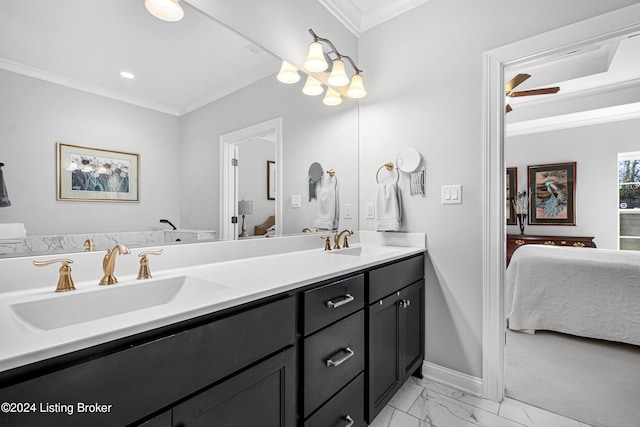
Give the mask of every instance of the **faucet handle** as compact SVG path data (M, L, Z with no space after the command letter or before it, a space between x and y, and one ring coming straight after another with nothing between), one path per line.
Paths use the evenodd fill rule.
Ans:
M320 236L321 239L325 239L325 246L324 250L326 251L330 251L331 249L331 245L330 240L331 236Z
M84 246L86 247L85 252L92 252L96 250L96 247L92 239L87 239L86 241L85 239Z
M353 233L350 229L348 233L344 235L343 246L343 248L349 248L348 240L348 236L352 235Z
M137 279L148 279L152 277L149 266L149 262L147 258L148 255L161 255L164 251L161 249L157 251L149 251L143 252L138 255L140 258L140 266L138 275Z
M69 259L54 259L56 260L40 261L33 261L33 264L38 267L47 266L56 263L60 262L61 264L59 271L60 274L58 283L55 292L64 292L74 290L76 289L73 280L71 276L71 269L68 265L74 262Z

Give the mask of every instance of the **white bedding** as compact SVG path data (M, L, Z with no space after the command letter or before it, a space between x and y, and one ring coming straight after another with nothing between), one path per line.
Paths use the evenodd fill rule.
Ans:
M506 309L509 329L523 331L550 330L584 337L608 340L640 345L640 252L600 249L529 245L519 248L513 255L506 274Z

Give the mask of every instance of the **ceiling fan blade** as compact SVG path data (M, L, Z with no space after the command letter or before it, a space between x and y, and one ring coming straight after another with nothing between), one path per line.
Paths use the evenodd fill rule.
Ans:
M559 87L551 87L549 88L545 88L530 90L514 92L511 93L507 96L513 97L530 96L534 95L553 94L557 93L560 89Z
M507 83L505 87L506 89L506 93L508 94L516 87L531 77L531 75L527 74L518 74L511 80Z
M512 107L508 104L506 106L506 113L510 112L511 110L512 112Z

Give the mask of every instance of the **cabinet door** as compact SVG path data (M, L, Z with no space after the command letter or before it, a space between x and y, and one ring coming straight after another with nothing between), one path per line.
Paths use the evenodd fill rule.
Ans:
M368 422L371 423L375 417L399 388L401 384L400 357L400 342L401 338L400 329L400 295L396 293L369 306L368 323L369 329L368 362Z
M237 427L294 427L296 422L295 357L295 349L291 348L201 393L173 408L173 425L177 427L198 426Z
M400 311L400 320L401 342L400 351L402 375L402 382L408 378L415 370L421 367L424 357L424 335L425 331L424 310L424 279L402 290L399 303Z

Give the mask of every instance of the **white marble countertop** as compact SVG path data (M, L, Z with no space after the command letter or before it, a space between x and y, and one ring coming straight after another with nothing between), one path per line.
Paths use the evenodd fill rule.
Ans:
M135 274L118 276L119 283L109 286L98 286L95 279L76 281L76 291L55 294L55 286L25 286L19 289L0 273L0 372L178 322L225 309L398 259L424 252L426 245L424 233L400 233L391 237L362 234L354 236L352 248L362 247L367 252L357 256L323 251L316 236L301 237L288 241L296 243L287 250L280 239L268 239L274 243L262 241L255 247L235 241L224 247L225 242L203 243L199 245L211 245L211 250L205 246L188 248L173 246L164 249L184 252L179 258L191 260L182 264L166 254L162 255L170 268L162 269L163 263L159 257L152 258L153 279L137 280ZM15 305L42 300L89 297L91 301L101 301L102 293L117 289L125 295L134 287L153 286L169 279L187 276L202 285L199 289L186 291L164 304L45 330L27 322L16 313ZM200 262L193 256L195 249L199 253L208 250L219 255L217 262ZM8 271L16 272L21 267L7 263ZM87 275L84 271L80 271L81 280ZM79 255L76 264L85 260ZM240 256L245 251L250 257ZM41 269L30 268L30 273Z

